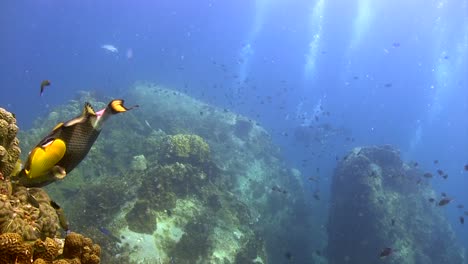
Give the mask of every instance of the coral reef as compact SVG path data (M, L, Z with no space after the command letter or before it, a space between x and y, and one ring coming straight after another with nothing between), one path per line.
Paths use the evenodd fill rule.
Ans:
M73 250L73 244L69 242L64 245L63 240L59 239L60 222L59 213L52 205L52 201L46 192L40 188L26 188L11 181L11 176L18 167L20 151L16 134L18 130L14 116L0 107L0 235L0 263L84 263L95 264L100 263L100 251L98 245L93 245L90 239L74 233L68 235L66 241L78 236L82 241L80 248L80 255L75 258L65 258L68 256L61 256L61 251Z
M148 84L138 84L125 97L127 101L139 103L140 108L136 111L109 122L83 162L60 184L48 186L47 190L54 197L59 197L64 208L74 208L68 214L72 228L78 228L94 238L103 248L101 259L106 263L281 263L288 246L284 242L284 237L296 236L305 244L312 239L305 228L299 228L292 216L298 215L297 208L305 207L304 192L299 173L293 173L281 161L278 148L272 145L269 134L254 121L226 110L202 103L182 93ZM36 128L21 134L21 141L29 144L40 130ZM273 184L291 191L288 195L271 192ZM53 110L60 115L76 105L72 103L66 107ZM300 221L308 221L309 214L300 211ZM54 115L37 122L50 123ZM303 254L310 255L312 251L304 247ZM299 259L301 252L295 252L295 256Z
M379 254L383 248L391 248L396 251L385 259L385 263L463 263L464 253L462 249L456 245L454 234L439 208L427 201L428 197L435 197L434 191L427 185L417 183L417 178L422 178L423 172L402 162L398 151L388 146L376 147L355 148L338 164L332 183L331 206L327 230L329 238L328 247L329 263L377 263L379 259Z
M9 112L2 108L0 108L0 178L8 177L14 169L21 152L19 146L19 142L16 136L18 129L15 117Z
M19 234L15 233L4 233L0 235L0 263L11 263L24 264L31 263L38 264L42 263L63 264L67 264L71 263L78 264L99 264L101 250L99 246L93 243L91 239L87 238L75 233L71 233L64 239L66 240L47 238L44 240L39 239L32 243L25 242Z

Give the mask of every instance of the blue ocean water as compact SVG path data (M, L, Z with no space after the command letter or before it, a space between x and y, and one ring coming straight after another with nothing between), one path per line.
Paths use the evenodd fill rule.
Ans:
M433 185L436 190L445 192L462 204L468 202L466 191L468 175L462 168L468 161L468 1L424 1L374 1L368 0L334 1L321 0L311 1L264 0L248 1L45 1L9 1L1 4L0 26L1 90L0 105L15 113L21 128L28 129L36 117L47 114L50 108L74 98L78 90L89 90L102 97L120 97L135 81L152 81L187 93L202 100L239 113L257 121L268 130L290 164L301 169L306 178L319 167L322 175L331 175L338 158L355 146L389 144L401 150L404 159L417 161L421 167L434 168L435 159L449 176L448 180L434 179ZM461 242L468 248L467 229L458 223L458 210L454 206L444 208ZM39 86L44 78L52 81L40 97ZM310 124L321 125L323 130L300 132ZM102 45L113 45L119 52L107 51ZM321 185L323 196L327 197L327 180Z

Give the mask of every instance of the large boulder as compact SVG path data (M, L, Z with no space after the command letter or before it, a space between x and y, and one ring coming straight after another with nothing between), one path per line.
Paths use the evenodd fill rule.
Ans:
M448 263L464 263L464 252L457 243L451 227L443 215L443 208L427 200L437 196L428 183L428 179L423 178L423 172L413 166L409 166L402 162L398 151L388 146L374 147L355 148L339 163L334 175L331 188L331 205L328 224L328 255L330 264L355 263L379 263L380 253L386 248L390 248L392 253L384 259L386 263L402 264L423 263L427 264Z

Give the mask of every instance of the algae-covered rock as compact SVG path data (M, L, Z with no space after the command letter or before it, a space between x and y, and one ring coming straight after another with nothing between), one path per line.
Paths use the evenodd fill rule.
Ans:
M453 231L443 215L440 207L436 207L428 201L428 197L436 197L434 192L426 185L418 183L418 179L422 177L422 172L413 167L406 166L401 160L398 151L388 146L378 147L355 148L339 163L332 181L330 214L327 228L329 237L328 248L329 263L333 264L350 263L379 263L379 254L385 248L390 248L395 251L385 259L386 263L410 264L415 263L463 263L464 251L457 245Z
M156 215L151 209L147 201L137 200L133 207L131 211L127 213L125 217L127 221L129 229L135 232L142 233L152 234L156 229Z
M147 169L147 161L144 155L136 155L138 156L134 156L131 163L131 169L135 171L143 171Z

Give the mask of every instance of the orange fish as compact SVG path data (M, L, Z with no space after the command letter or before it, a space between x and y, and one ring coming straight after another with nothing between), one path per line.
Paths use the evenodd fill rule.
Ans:
M40 95L41 97L46 86L48 86L52 83L48 80L44 80L41 82Z

